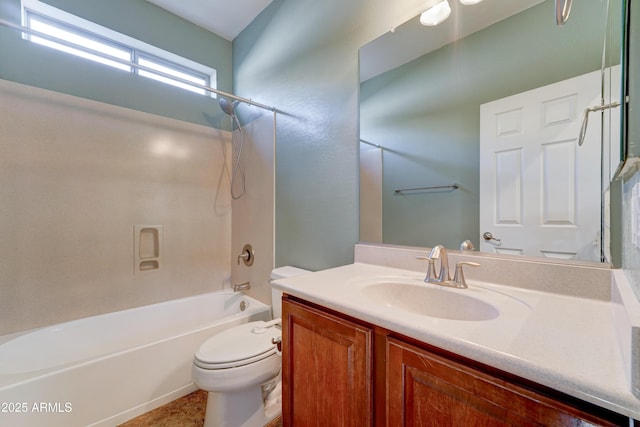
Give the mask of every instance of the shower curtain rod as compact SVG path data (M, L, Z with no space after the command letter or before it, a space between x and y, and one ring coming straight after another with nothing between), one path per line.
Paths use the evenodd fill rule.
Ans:
M241 97L204 85L200 85L184 79L129 61L111 57L105 54L91 50L86 48L29 28L14 24L4 20L0 20L0 25L12 29L42 38L89 54L101 57L101 58L137 69L155 74L194 87L228 98L271 111L275 113L279 111L275 107L256 102L250 99Z
M374 143L361 139L359 141L366 144L377 148L384 149L381 145Z

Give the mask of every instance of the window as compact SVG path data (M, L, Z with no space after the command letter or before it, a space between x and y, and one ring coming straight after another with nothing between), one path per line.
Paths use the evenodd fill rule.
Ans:
M131 73L135 74L203 95L211 94L201 86L215 87L215 70L165 51L62 11L35 0L23 0L23 26L43 34L43 37L28 34L24 37L33 42Z
M147 77L197 93L206 94L206 91L202 89L184 82L185 81L191 82L201 86L208 86L209 79L207 75L201 73L197 73L187 68L150 55L139 53L137 56L137 63L147 69L155 70L164 74L162 75L143 69L139 69L138 72L141 76ZM170 76L181 79L182 81L172 79Z
M132 62L132 54L131 49L111 43L81 31L27 11L26 16L26 26L29 28L67 42L69 44L63 44L47 39L33 35L27 37L33 42L79 56L97 62L127 71L131 71L133 67L106 58L111 57L123 60L128 62ZM92 51L103 54L104 56L88 53ZM80 49L72 47L73 45L84 48Z

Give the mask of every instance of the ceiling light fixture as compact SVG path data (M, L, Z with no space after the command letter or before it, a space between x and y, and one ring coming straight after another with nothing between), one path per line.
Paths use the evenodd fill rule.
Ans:
M460 3L464 5L473 5L481 2L483 0L460 0Z
M439 24L448 18L451 12L450 6L447 0L442 0L425 11L421 14L420 19L421 24L427 26L434 26Z

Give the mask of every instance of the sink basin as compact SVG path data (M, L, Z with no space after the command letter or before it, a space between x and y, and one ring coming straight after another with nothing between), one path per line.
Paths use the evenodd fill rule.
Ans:
M413 313L444 319L468 321L485 321L497 318L500 313L496 307L489 303L470 295L469 289L454 289L431 284L426 284L420 280L395 280L391 279L359 284L359 291L364 297L375 303Z

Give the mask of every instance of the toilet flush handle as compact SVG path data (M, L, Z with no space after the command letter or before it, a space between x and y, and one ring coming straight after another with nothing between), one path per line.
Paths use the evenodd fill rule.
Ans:
M281 324L281 318L277 318L268 322L263 322L263 324L255 326L251 329L251 332L255 334L262 334L267 332L268 328Z
M278 338L272 338L271 342L276 346L278 352L281 353L282 351L282 338L280 337L276 337Z

